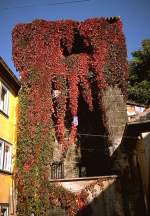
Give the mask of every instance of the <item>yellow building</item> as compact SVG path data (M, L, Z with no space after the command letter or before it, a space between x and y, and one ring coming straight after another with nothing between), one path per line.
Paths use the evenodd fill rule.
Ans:
M2 58L0 56L0 214L1 216L5 216L14 215L15 213L15 196L14 192L13 169L13 165L15 157L16 134L16 122L17 100L17 95L20 87L20 83L19 82L12 72L8 67Z

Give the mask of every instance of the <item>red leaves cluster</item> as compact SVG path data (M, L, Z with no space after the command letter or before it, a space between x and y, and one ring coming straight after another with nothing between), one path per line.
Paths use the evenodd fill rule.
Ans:
M26 163L24 165L24 171L28 172L29 171L31 167L34 162L34 160L30 160L28 159Z
M77 123L73 121L78 115L78 100L80 93L88 104L90 112L94 109L93 98L100 102L99 94L93 94L93 89L99 93L102 89L106 89L109 85L113 86L117 85L121 89L123 94L126 95L127 72L126 47L120 19L113 19L97 18L95 19L89 19L83 22L76 22L71 20L61 21L52 21L36 20L29 24L20 24L15 27L13 31L13 57L14 63L21 76L22 88L20 92L20 99L21 107L19 125L19 141L17 153L18 173L17 183L18 191L26 197L26 194L30 196L31 181L36 192L40 193L39 186L41 183L41 192L50 190L45 182L48 178L47 166L50 162L53 141L55 134L61 147L63 153L68 150L68 146L75 142L77 131ZM83 191L80 195L76 197L65 191L64 197L58 189L59 197L52 188L49 198L53 206L61 206L65 197L66 206L68 209L68 216L74 216L78 208L82 208L86 205L87 191ZM72 118L72 123L70 123L70 133L66 140L65 129L65 125L66 111L70 110ZM21 203L20 215L31 214L31 206L22 208ZM45 207L42 206L38 209L48 208L45 195ZM18 198L18 202L24 203L26 199ZM56 97L54 93L56 89L59 93ZM22 193L25 184L24 193Z
M60 207L65 209L66 211L66 215L71 216L75 216L79 211L82 216L82 212L84 216L85 214L85 210L88 204L89 206L92 198L94 201L94 198L98 197L100 193L104 190L104 183L102 179L97 179L97 180L90 183L83 188L80 192L76 193L71 192L67 190L62 186L58 184L53 184L51 190L49 194L49 198L50 202L54 208L56 207Z
M78 194L73 193L63 188L62 186L58 185L53 185L52 189L51 187L51 192L49 193L49 197L50 203L51 203L53 207L60 207L65 209L66 211L66 215L71 216L77 215L76 214L77 212L86 206L87 202L87 198L89 194L88 193L86 189L84 189Z
M16 67L20 72L23 84L26 83L30 76L32 70L36 69L34 72L38 74L38 80L32 80L31 92L27 96L31 102L28 113L29 113L28 117L31 123L30 132L30 137L33 138L35 133L35 125L43 123L45 126L49 123L52 116L54 114L56 118L56 132L58 141L66 146L64 139L65 128L64 121L66 110L66 99L69 98L72 117L77 116L78 108L79 86L80 85L84 99L88 104L91 112L93 108L92 99L92 93L91 82L89 78L89 73L91 70L97 83L97 87L99 90L104 89L109 85L119 85L125 93L125 85L127 78L127 73L126 50L124 36L122 32L122 23L118 18L116 21L112 22L104 18L96 18L94 19L89 19L83 22L76 22L71 20L61 21L52 21L36 20L29 24L17 25L13 31L13 59ZM74 54L74 47L76 47L75 34L78 34L81 39L82 37L84 50ZM52 84L55 80L54 87L61 92L60 96L51 102L53 88ZM73 138L75 133L75 126L73 126L70 134L69 143L74 142Z

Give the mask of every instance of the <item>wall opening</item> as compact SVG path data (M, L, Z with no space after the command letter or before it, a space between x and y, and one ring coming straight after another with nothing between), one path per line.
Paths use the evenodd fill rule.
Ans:
M106 143L105 130L102 118L102 112L97 101L97 93L95 88L94 88L93 93L94 94L95 94L93 98L95 98L93 102L94 104L94 110L91 112L88 107L87 103L86 103L83 98L80 94L79 100L78 117L79 121L78 130L78 142L80 147L81 155L79 167L79 173L80 177L87 177L98 176L109 175L110 173L109 164L109 160ZM93 87L97 86L96 85L96 83L93 83Z
M93 48L89 42L88 46L85 42L85 38L82 36L81 36L79 31L77 30L75 30L74 33L74 38L73 42L74 41L72 45L72 50L69 52L66 46L61 39L60 44L60 46L62 50L64 56L66 56L66 57L73 54L78 54L83 53L92 54L93 52Z

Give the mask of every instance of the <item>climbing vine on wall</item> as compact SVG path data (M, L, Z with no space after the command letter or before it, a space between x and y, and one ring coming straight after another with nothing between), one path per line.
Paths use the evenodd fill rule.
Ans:
M81 93L84 99L87 103L91 112L94 108L93 101L93 82L97 91L105 90L109 86L117 86L121 89L124 96L126 95L127 66L125 41L122 29L122 24L119 18L108 19L102 18L96 18L94 19L89 19L83 22L78 22L70 20L62 21L52 21L36 20L29 24L20 24L15 27L12 34L13 42L13 58L16 68L20 73L22 86L19 95L19 102L20 106L19 117L17 154L16 171L16 179L18 190L18 215L29 215L33 212L36 215L47 215L49 199L49 189L48 184L49 168L52 158L53 150L53 146L56 141L59 143L62 153L66 152L69 146L74 143L77 131L77 124L74 120L78 114L78 98ZM71 119L68 137L66 140L65 127L66 111L70 109ZM97 100L100 101L99 93Z

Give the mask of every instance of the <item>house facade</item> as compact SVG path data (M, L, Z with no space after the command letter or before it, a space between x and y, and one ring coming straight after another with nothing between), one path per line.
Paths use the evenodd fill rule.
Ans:
M14 207L15 203L14 198L14 188L13 171L15 155L16 141L16 129L17 117L16 115L18 98L17 97L18 91L20 87L19 81L17 79L13 74L13 73L8 67L2 58L0 58L0 215L6 216L10 215L14 215L15 210Z
M127 104L127 108L128 122L132 121L137 115L143 112L144 112L145 108L145 105L144 104L140 104L133 101L129 101L128 99Z

